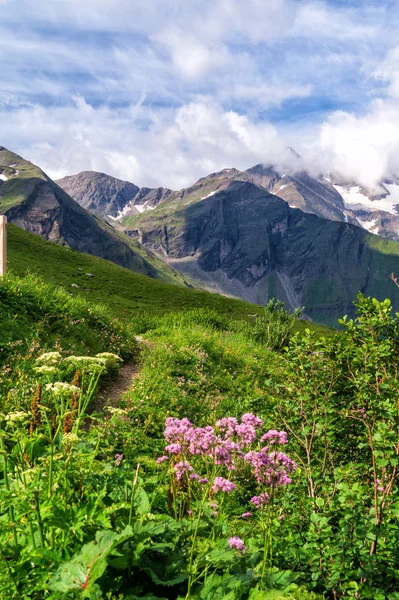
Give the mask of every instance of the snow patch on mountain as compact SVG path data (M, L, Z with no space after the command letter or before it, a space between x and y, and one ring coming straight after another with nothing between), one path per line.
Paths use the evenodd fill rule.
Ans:
M351 186L346 187L338 185L334 185L334 187L342 197L344 201L345 207L353 210L357 209L372 212L379 210L384 211L397 216L398 214L396 207L399 203L399 186L394 184L384 186L390 193L383 198L372 200L362 192L360 186ZM392 188L393 193L390 192L389 187Z
M147 202L146 202L142 205L134 205L134 209L135 207L137 209L139 213L145 212L147 210L153 210L155 207L148 205L147 206Z
M135 209L140 213L141 213L147 210L153 210L155 207L148 205L148 201L141 205L139 204L135 205L132 200L121 210L117 213L116 217L115 217L111 215L107 215L108 217L114 221L118 221L128 214L129 210Z
M378 234L379 228L377 227L374 231L373 229L377 226L378 222L378 216L377 218L370 221L357 218L357 220L362 227L371 233L376 234Z
M200 199L201 200L208 198L216 194L216 190L212 192L205 196Z
M5 181L9 180L7 179L9 178L4 175L5 174L0 174L0 180Z

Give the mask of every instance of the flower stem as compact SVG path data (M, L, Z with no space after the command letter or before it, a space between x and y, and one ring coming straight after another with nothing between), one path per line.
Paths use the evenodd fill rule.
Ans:
M3 435L0 438L1 443L0 446L3 452L3 469L5 486L7 491L10 492L10 488L8 476L8 457L5 445ZM8 509L9 515L9 523L12 530L14 542L16 549L18 546L15 519L15 515L13 506L10 506L9 511Z
M129 517L128 524L130 525L132 524L133 512L134 501L136 488L138 479L138 475L140 466L140 463L138 463L137 466L132 482L132 491L130 504Z

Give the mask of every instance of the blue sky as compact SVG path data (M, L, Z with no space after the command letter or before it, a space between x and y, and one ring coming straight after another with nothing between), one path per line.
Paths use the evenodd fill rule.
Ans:
M142 185L164 185L177 189L212 171L229 166L247 168L258 162L274 163L288 169L292 159L285 149L290 145L300 152L309 171L337 169L370 185L399 166L399 43L399 5L398 1L314 0L41 0L0 0L0 143L41 165L53 178L88 169L103 171Z

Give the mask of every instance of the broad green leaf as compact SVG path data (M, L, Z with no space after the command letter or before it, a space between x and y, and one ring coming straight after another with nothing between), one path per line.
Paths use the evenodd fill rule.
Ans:
M119 534L111 531L101 531L97 532L95 540L87 544L69 561L61 565L55 574L51 577L49 586L50 590L58 592L67 593L75 591L82 591L82 598L96 598L96 590L95 581L105 572L107 565L107 556L116 546L129 538L133 533L131 527L127 526L124 531Z

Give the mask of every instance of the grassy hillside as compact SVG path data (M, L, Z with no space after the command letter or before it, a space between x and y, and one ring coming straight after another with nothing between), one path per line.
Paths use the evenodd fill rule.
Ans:
M22 275L29 271L38 275L46 281L62 285L72 296L82 296L93 303L105 303L113 315L129 321L139 314L159 314L189 309L206 307L236 319L244 318L248 319L249 315L264 313L264 308L238 300L180 286L169 285L132 272L102 259L68 249L46 241L10 224L8 226L9 268L18 275ZM302 331L307 327L322 333L329 333L327 328L305 322L298 321L297 328Z
M128 320L121 322L111 314L118 311L114 298L111 311L84 298L77 287L72 292L29 275L23 278L10 274L0 282L0 598L6 600L84 599L223 600L329 600L348 597L397 600L398 578L397 563L399 490L393 483L397 475L399 322L388 303L358 297L359 321L348 323L341 335L323 339L310 334L292 336L284 348L269 337L281 315L251 323L206 307L213 295L203 294L202 308L159 315L159 310L142 318L132 311ZM116 375L118 360L109 350L127 359L135 351L134 327L147 323L139 364L126 394L106 399L110 405L96 404L100 412L87 414L102 374ZM85 267L103 265L102 282L105 300L113 274L100 262L80 262ZM54 261L49 245L42 241L42 263ZM57 271L68 277L62 252ZM79 256L66 250L68 258Z

